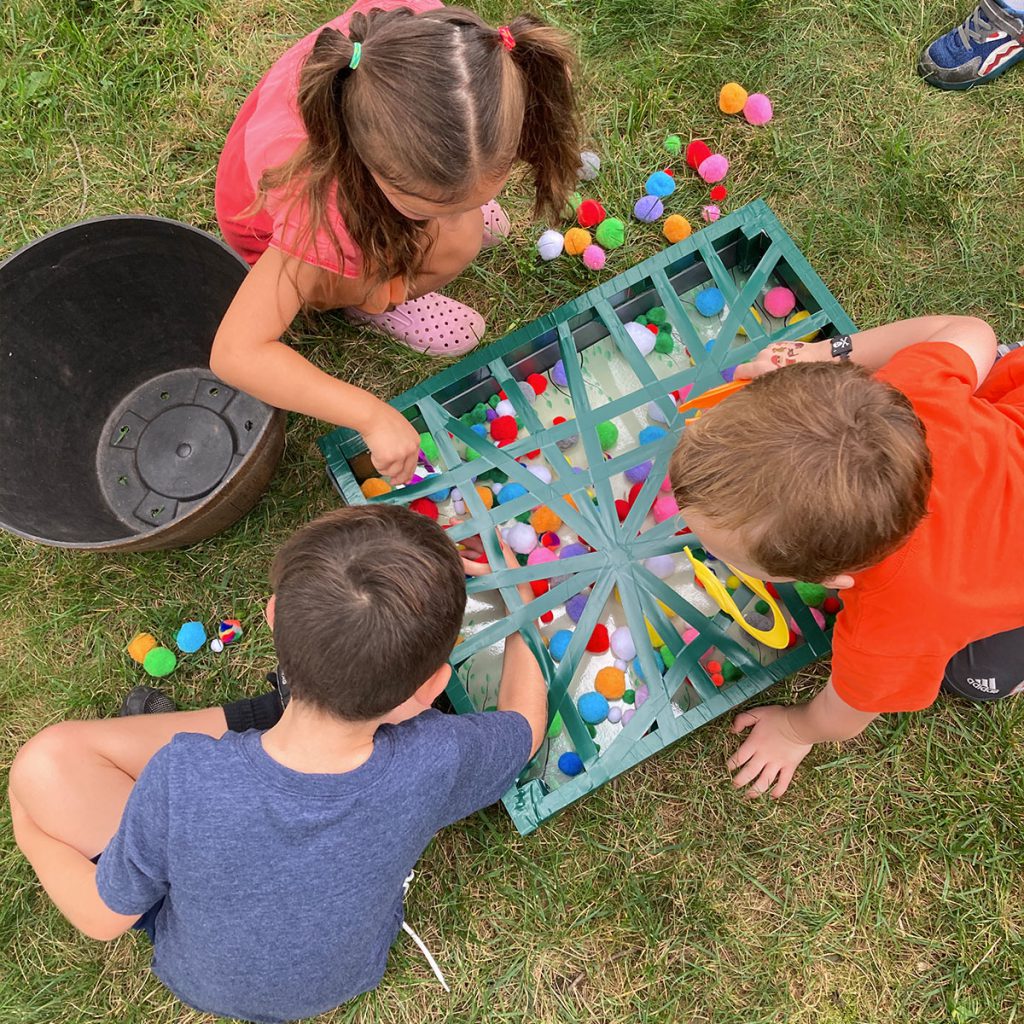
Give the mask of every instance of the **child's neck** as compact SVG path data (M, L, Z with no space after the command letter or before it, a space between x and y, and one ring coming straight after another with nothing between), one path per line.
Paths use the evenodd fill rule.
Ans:
M292 699L279 721L261 736L263 749L273 760L295 771L311 774L338 774L354 770L367 761L373 752L374 735L380 723L378 719L356 722L344 721Z

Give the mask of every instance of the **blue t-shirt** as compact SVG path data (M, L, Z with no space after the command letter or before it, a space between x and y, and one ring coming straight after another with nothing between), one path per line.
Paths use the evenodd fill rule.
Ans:
M153 756L132 790L119 827L98 864L97 883L101 898L115 913L141 915L163 898L155 923L153 971L184 1002L202 1011L269 1024L320 1014L379 984L390 947L402 925L402 884L437 830L499 799L529 758L532 733L524 717L512 711L458 716L428 711L406 722L378 729L370 758L358 768L343 774L304 774L283 766L264 753L260 732L227 733L220 739L181 733Z

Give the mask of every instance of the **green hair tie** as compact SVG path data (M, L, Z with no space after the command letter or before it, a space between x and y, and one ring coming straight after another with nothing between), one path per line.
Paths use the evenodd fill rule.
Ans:
M356 69L361 59L361 51L362 47L360 42L353 42L353 53L350 62L348 66L350 70Z

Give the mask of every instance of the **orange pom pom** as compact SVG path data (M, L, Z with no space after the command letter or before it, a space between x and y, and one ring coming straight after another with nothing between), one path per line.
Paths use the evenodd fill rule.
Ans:
M625 675L620 669L608 666L598 670L594 685L595 690L609 700L618 700L625 694Z
M670 243L676 243L686 239L691 235L692 231L691 225L686 218L678 214L673 214L667 218L663 226L663 234Z
M361 484L361 491L368 500L390 492L392 489L389 483L379 477L377 478L369 478Z
M581 228L570 228L565 234L564 241L565 252L571 255L581 255L586 248L592 244L592 237L589 232Z
M729 82L724 85L720 91L718 99L719 110L728 115L733 115L742 112L747 101L748 93L742 86L735 82Z
M493 506L494 502L494 496L492 491L488 488L484 486L477 486L476 490L482 501L486 509L490 510Z
M147 654L158 646L156 639L150 633L141 633L136 635L128 645L127 650L132 659L141 664L144 662Z
M562 524L562 519L549 508L545 506L541 506L534 510L530 518L530 524L538 534L549 533L556 532Z

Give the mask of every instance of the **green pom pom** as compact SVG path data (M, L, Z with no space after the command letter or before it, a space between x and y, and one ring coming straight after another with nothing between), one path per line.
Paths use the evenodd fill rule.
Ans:
M579 191L575 191L568 198L565 212L567 217L571 219L575 217L576 212L582 202L582 197Z
M486 422L486 414L487 406L481 402L476 404L472 410L466 414L469 418L469 425L481 424Z
M770 605L764 600L758 600L755 605L756 612L762 615L768 614L770 611Z
M439 450L436 442L429 432L420 433L420 446L427 460L435 464L439 459Z
M666 309L662 306L651 307L647 314L647 320L661 327L665 326L669 326L669 321Z
M608 217L597 226L595 233L595 239L597 243L607 249L614 249L620 247L625 242L625 225L619 218Z
M740 679L743 675L742 671L734 664L730 661L726 660L722 664L722 672L724 680L730 682Z
M682 150L682 143L681 138L677 135L672 134L667 136L663 143L664 148L671 156L678 156Z
M501 400L499 394L494 394L489 398L488 403L491 408L495 408Z
M465 452L464 461L469 462L474 461L480 458L480 453L473 449L467 447Z
M560 712L556 712L549 726L547 733L548 738L554 738L561 734L563 728L563 724Z
M596 736L596 727L590 723L586 723L586 727L588 732L592 738Z
M516 515L516 520L521 523L529 523L532 514L532 510L527 510L517 516Z
M610 421L606 421L599 424L597 428L597 433L600 445L603 451L607 451L614 447L617 442L619 434L618 429L614 423Z
M691 553L695 559L702 562L706 561L707 555L703 548L697 547L691 548Z
M805 605L813 607L818 607L823 604L828 595L827 589L823 586L819 584L802 582L796 582L794 585L797 593Z
M630 688L625 690L622 699L626 703L631 705L635 703L635 690Z
M642 315L636 318L635 322L643 326L648 326L649 320L646 316Z
M150 650L145 657L143 664L144 669L150 676L158 678L166 676L176 668L177 660L173 652L166 648L158 646Z
M673 352L675 344L671 329L667 328L661 328L658 333L654 348L654 351L664 354L669 354Z
M666 670L671 668L677 659L674 654L667 646L659 649L659 654L662 660Z

